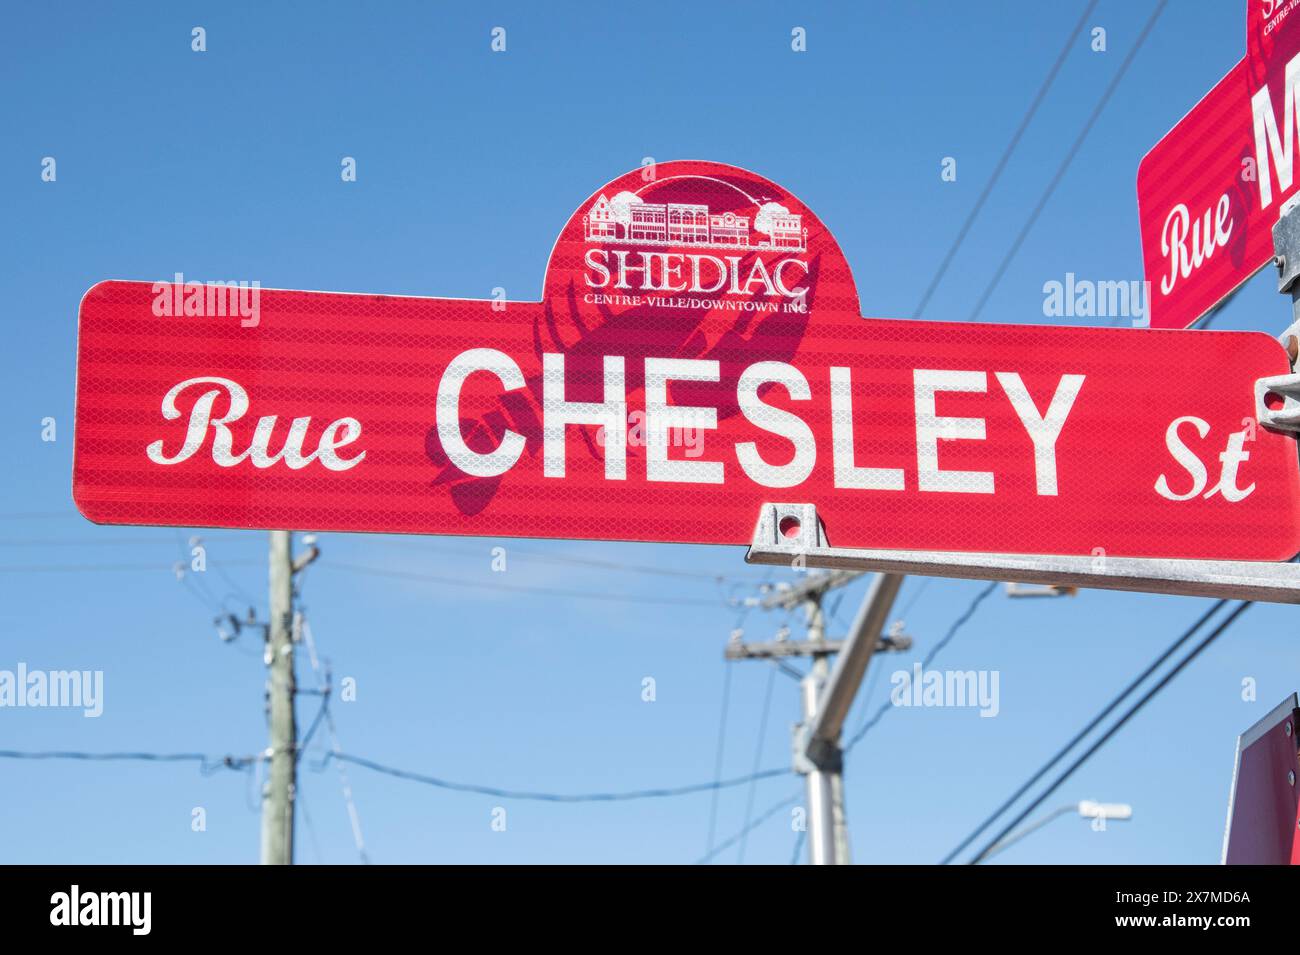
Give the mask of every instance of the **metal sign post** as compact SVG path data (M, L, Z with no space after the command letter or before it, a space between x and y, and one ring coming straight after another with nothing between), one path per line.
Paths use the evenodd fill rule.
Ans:
M885 571L916 575L982 580L999 580L1190 596L1205 596L1300 604L1300 564L1245 561L1209 561L1105 557L1086 557L847 548L832 547L814 504L764 504L745 561L756 564L785 565L800 559L809 567L861 571Z
M1090 556L1018 554L834 547L829 541L835 527L826 527L813 503L767 503L761 508L746 561L759 564L785 564L798 559L806 566L865 572L878 571L979 580L1011 580L1028 583L1297 604L1300 600L1300 563L1284 562L1113 557L1100 550ZM1288 374L1261 378L1254 384L1257 424L1276 432L1300 433L1300 376L1294 369L1300 350L1300 195L1289 199L1272 231L1279 291L1293 296L1293 321L1281 337L1294 370Z
M797 656L811 656L812 668L800 681L802 720L792 728L793 771L805 778L809 863L815 865L845 865L851 862L842 770L843 756L840 740L843 724L874 653L904 650L911 646L910 638L900 634L884 634L885 624L903 579L899 574L877 574L844 640L827 640L823 599L830 590L852 583L860 574L829 572L809 575L807 579L762 601L763 608L802 609L807 621L808 639L801 641L782 640L745 644L735 635L725 653L726 660L773 660ZM828 657L837 654L833 667Z

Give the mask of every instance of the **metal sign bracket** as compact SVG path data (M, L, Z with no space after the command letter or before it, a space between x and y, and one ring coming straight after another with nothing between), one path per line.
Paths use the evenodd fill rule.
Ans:
M1245 561L1216 561L1093 556L1060 556L843 548L831 546L814 504L763 504L746 559L748 563L838 569L868 572L883 571L913 575L1078 586L1102 589L1300 604L1300 564Z

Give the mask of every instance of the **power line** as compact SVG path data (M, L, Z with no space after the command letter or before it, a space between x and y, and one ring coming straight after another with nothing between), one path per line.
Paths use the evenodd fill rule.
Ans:
M730 575L705 571L691 571L562 553L554 553L522 548L510 543L511 555L523 555L527 560L541 563L584 566L621 572L722 584L746 585L752 581ZM160 538L152 536L111 537L85 538L14 538L0 539L0 547L40 548L45 547L111 547L159 543ZM417 541L388 540L379 542L379 546L402 546L411 547L433 554L482 556L483 550L470 547L428 545ZM214 539L231 539L240 537L239 533L221 533L203 532L201 536L204 542ZM227 579L233 588L239 589L237 584ZM245 565L259 562L243 561ZM488 542L493 542L492 538L483 538ZM216 566L216 562L209 558L209 562Z
M757 773L761 762L777 669L770 667L756 741L753 765L753 772ZM751 821L758 780L753 780L748 790L745 817L745 827ZM737 864L743 864L746 849L747 837L742 837L738 851Z
M714 778L715 785L710 802L709 823L706 844L706 857L712 853L715 837L720 790L715 784L721 780L725 750L726 729L729 710L732 675L732 667L723 662L724 679L715 757Z
M561 803L618 802L682 796L743 785L754 779L764 779L788 775L788 769L774 768L734 778L672 787L654 788L618 792L558 793L508 789L480 784L455 782L386 765L370 759L341 752L327 752L321 766L334 759L360 766L379 773L448 790L473 793L507 799ZM206 770L226 769L243 770L262 760L263 756L215 756L199 753L114 752L98 753L79 751L30 751L0 750L0 758L27 760L198 762Z
M155 571L174 572L175 564L165 565L151 562L147 563L122 563L81 564L23 565L0 565L0 573L57 573L135 571ZM230 566L240 565L245 566L260 564L260 561L249 559L226 562Z
M510 555L522 555L527 559L542 563L562 564L584 566L642 575L659 576L722 583L748 583L732 576L708 572L683 570L561 553L552 553L521 547L514 543L500 544L489 538L483 540L492 546L506 546ZM483 549L440 545L428 545L418 541L392 540L383 542L389 546L407 546L431 553L483 556Z
M968 863L977 864L1062 785L1099 750L1134 716L1206 648L1231 626L1241 614L1252 605L1252 601L1242 601L1232 613L1186 655L1158 682L1123 714L1103 735L1056 778L1049 787L1045 790L978 852Z
M189 579L189 568L192 564L193 548L192 544L186 540L180 528L174 528L174 535L180 560L174 565L175 572L183 580ZM222 606L222 601L218 600L203 578L203 574L196 572L193 578L192 586L201 594L203 599L216 606ZM191 543L194 538L190 537Z
M318 864L323 864L323 859L313 820L307 806L305 791L302 787L295 787L295 803L301 809Z
M238 757L227 755L218 757L200 753L162 753L133 751L97 753L81 751L30 751L0 750L0 758L8 759L41 761L49 760L96 761L110 762L133 761L166 763L185 762L196 762L200 764L200 771L207 775L224 768L239 771L246 769L258 761L261 756L246 756Z
M923 671L933 661L938 654L956 635L960 630L973 616L980 605L998 586L998 581L992 581L980 590L965 610L953 623L943 637L934 646L923 659L921 666ZM843 748L846 754L853 747L874 727L894 705L890 700L881 705L873 715L855 734Z
M972 209L963 223L946 255L940 261L940 265L912 315L914 319L920 318L947 271L1006 166L1064 64L1073 45L1097 4L1098 0L1090 0L1077 22L1068 35L1056 59L994 169Z
M298 756L299 760L306 751L313 736L327 714L330 697L328 691L320 693L321 703L313 720L298 747Z
M234 591L234 595L250 605L255 605L258 601L254 598L246 591L242 587L228 572L223 565L223 562L215 560L209 557L208 561L218 573Z
M1159 0L1155 8L1074 142L1032 212L1001 262L993 277L978 300L968 320L975 321L985 305L1061 181L1108 102L1167 5L1168 0Z
M57 511L17 512L0 513L0 520L17 520L44 519L62 517L80 517L79 513L74 510L61 510Z
M301 635L309 651L309 660L322 696L322 709L331 743L331 752L337 755L342 751L332 714L327 705L332 691L330 675L327 671L323 673L310 622L304 613L299 618ZM362 833L360 815L355 803L349 777L344 764L341 760L338 765L341 790L356 848L362 864L368 865L371 861L365 845Z
M798 865L806 835L806 828L797 831L796 836L795 843L790 862L791 866Z
M626 603L641 603L661 606L666 605L708 607L718 607L720 602L711 599L608 593L597 591L568 590L518 584L492 583L427 574L394 570L340 562L324 562L320 567L374 576L408 580L460 588L484 589L496 592L507 592L537 594L549 596Z
M219 617L225 613L224 607L220 604L212 601L200 591L190 578L188 573L182 572L179 576L179 580L184 590L191 595L209 612Z
M166 543L165 538L161 535L145 535L137 536L106 533L100 536L77 538L45 538L37 537L0 539L0 547L74 547L121 546ZM203 532L199 535L205 542L213 539L251 541L251 537L243 536L241 532Z
M871 667L871 672L866 685L861 694L861 701L864 709L874 696L875 688L884 669L883 666ZM869 718L864 715L863 724L855 734L853 739L857 739L859 735L866 732L866 725Z
M915 591L910 597L907 603L897 615L899 619L906 619L907 614L923 594L934 578L927 577L921 580L920 584Z
M771 806L741 830L714 848L707 854L696 860L695 865L705 864L735 844L743 837L781 810L797 802L803 795L802 788L800 790Z
M328 753L324 762L335 759L361 766L383 774L448 790L473 793L508 799L562 803L613 802L682 796L742 785L754 778L762 779L788 775L788 769L770 769L735 778L674 787L645 789L629 791L566 794L507 789L479 784L454 782L381 764L372 760L343 753Z
M948 864L973 841L999 818L1069 753L1185 643L1195 635L1228 601L1224 599L1218 601L1189 628L1160 654L1096 715L1022 785L941 860L940 865Z

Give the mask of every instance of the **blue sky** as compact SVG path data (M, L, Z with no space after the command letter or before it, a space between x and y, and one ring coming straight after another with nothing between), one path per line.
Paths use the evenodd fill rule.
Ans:
M0 172L4 469L0 510L0 668L103 669L104 716L54 709L0 709L0 749L252 753L265 746L260 649L252 639L220 643L210 622L218 608L265 607L265 533L208 532L209 571L182 583L170 572L192 530L93 527L73 510L70 494L77 301L99 279L244 278L274 287L443 296L537 298L553 238L582 197L644 159L710 158L756 170L800 196L835 233L854 271L866 315L909 316L1082 9L1082 4L678 3L656 4L14 4L0 32ZM492 541L329 535L304 581L303 604L336 679L355 678L358 699L333 707L344 751L443 779L520 789L584 792L681 785L713 779L726 666L733 667L722 762L725 777L789 764L788 730L798 711L796 683L777 674L763 736L766 664L724 664L722 647L741 615L728 603L770 576L743 563L743 549L559 542L511 542L505 577L490 571ZM995 593L935 665L1000 671L1001 714L989 720L968 709L892 709L852 755L845 773L856 862L935 862L1209 604L1207 600L1089 592L1069 600L1012 601ZM1294 610L1256 606L1047 804L1086 799L1131 802L1136 818L1097 834L1076 818L1057 821L1002 856L1008 862L1201 863L1218 861L1236 736L1295 688ZM1140 157L1244 52L1244 2L1181 0L1166 11L982 314L985 321L1043 322L1043 283L1064 278L1141 279L1135 176ZM5 761L0 795L0 859L11 862L255 862L259 821L252 775L177 765ZM450 792L348 768L367 845L375 862L694 862L708 845L710 795L614 804L556 805ZM1102 0L1091 22L1108 30L1105 54L1081 39L927 311L929 319L965 319L1154 5ZM925 654L982 584L909 580L900 599L916 652L883 659L849 726L886 698L889 674ZM301 777L300 862L357 861L335 767L316 772L316 744ZM1290 313L1262 274L1223 311L1215 327L1281 331ZM787 863L796 843L786 812L751 833L745 862ZM739 786L717 799L717 838L741 828L751 793ZM755 814L801 788L793 774L756 783ZM755 611L742 619L747 639L770 639L784 619ZM467 581L455 586L358 573L342 564ZM847 625L864 587L846 590L833 633ZM499 583L631 600L503 591ZM341 157L357 158L358 182L340 182ZM489 51L492 27L507 28L507 53ZM192 27L207 29L207 53L190 51ZM807 53L790 51L792 27L807 29ZM44 156L57 158L57 182L40 181ZM940 162L957 158L957 182L940 181ZM1258 680L1258 702L1241 700L1244 677ZM40 440L44 417L57 419L57 442ZM206 810L207 831L190 831L193 808ZM657 701L641 701L644 677L656 679ZM507 808L506 832L491 828L494 807ZM316 700L302 699L299 722L309 723Z

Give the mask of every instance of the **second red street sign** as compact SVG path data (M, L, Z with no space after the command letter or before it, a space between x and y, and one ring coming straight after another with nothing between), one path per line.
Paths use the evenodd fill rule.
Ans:
M1196 322L1274 258L1271 231L1283 204L1300 189L1296 166L1297 117L1300 101L1300 6L1293 0L1251 0L1247 5L1247 53L1145 157L1139 167L1137 186L1150 324L1154 328L1185 328Z

